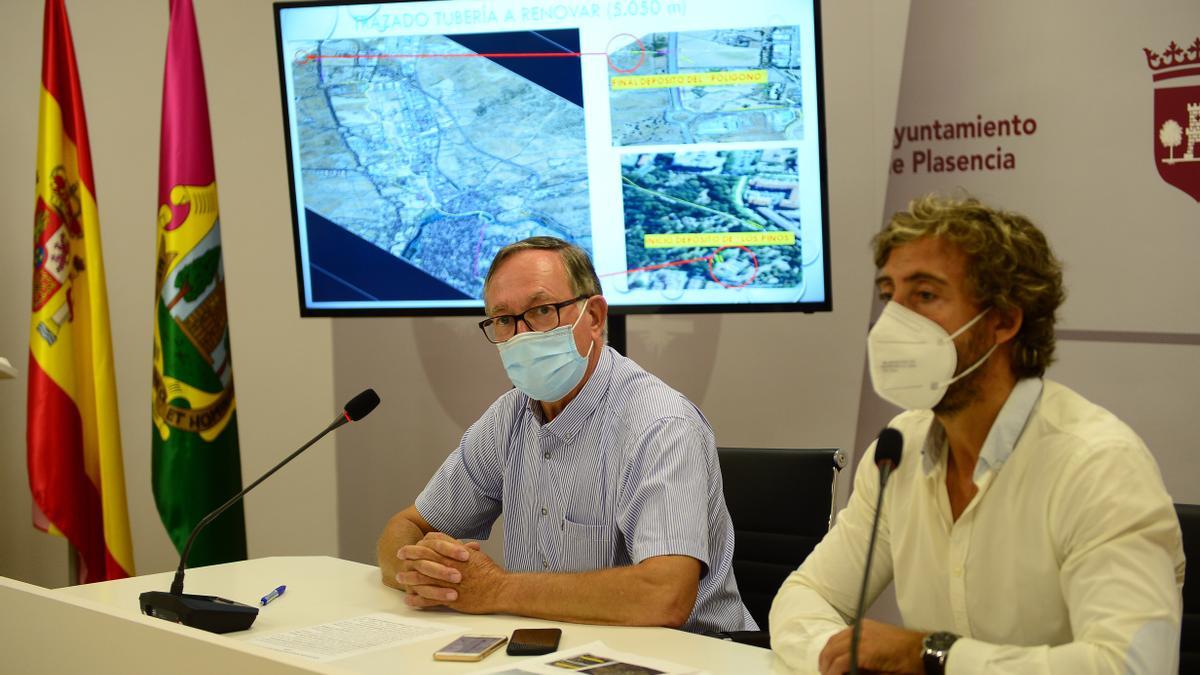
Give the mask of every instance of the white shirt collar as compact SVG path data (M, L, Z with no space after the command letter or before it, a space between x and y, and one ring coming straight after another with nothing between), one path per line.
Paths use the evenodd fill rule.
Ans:
M978 484L990 470L998 470L1012 453L1040 397L1044 381L1040 378L1026 378L1017 382L985 438L972 479ZM922 449L922 469L928 477L935 471L946 446L945 430L936 418L932 416L930 429Z

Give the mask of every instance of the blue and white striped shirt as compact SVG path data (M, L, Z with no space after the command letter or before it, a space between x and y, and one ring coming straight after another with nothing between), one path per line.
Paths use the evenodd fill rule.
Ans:
M706 419L685 397L607 346L593 374L576 397L549 424L543 424L537 404L514 388L499 398L467 432L416 500L417 511L435 528L457 538L487 539L496 518L504 513L505 563L510 571L574 572L629 565L660 555L686 555L703 563L696 604L683 629L695 632L749 630L758 628L740 599L732 567L734 532L724 499L714 436Z

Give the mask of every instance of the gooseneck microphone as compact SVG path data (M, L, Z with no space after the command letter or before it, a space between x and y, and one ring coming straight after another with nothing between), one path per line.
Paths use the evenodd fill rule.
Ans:
M351 421L358 421L373 411L381 400L373 389L366 389L348 402L339 416L321 432L197 523L187 540L169 592L151 591L139 595L139 603L143 614L217 633L225 633L249 629L257 616L258 608L215 596L183 594L184 572L191 547L199 532L254 488L330 432Z
M880 472L880 487L873 522L859 598L852 629L850 655L850 672L854 675L858 674L858 647L861 635L865 598L883 500L884 490L891 473L900 464L903 447L903 436L897 429L886 427L880 434L876 442L874 460Z

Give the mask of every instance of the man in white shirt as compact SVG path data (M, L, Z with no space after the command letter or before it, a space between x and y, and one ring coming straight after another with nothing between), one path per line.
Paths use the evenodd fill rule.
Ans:
M1022 216L989 208L977 201L924 197L894 216L874 240L878 290L887 304L868 340L873 386L882 397L907 410L889 424L904 434L903 461L892 475L882 503L875 555L866 591L867 606L894 580L903 627L864 619L858 661L864 671L906 673L1174 673L1177 663L1184 561L1178 523L1155 462L1139 437L1116 417L1062 385L1041 379L1053 356L1055 313L1063 298L1061 266L1040 231ZM771 609L772 647L794 669L840 674L850 671L850 628L857 602L880 487L873 446L858 467L852 498L831 532L781 588Z

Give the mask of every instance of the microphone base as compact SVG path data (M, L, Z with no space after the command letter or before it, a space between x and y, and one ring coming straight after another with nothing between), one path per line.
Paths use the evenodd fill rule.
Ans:
M139 597L139 605L143 614L215 633L228 633L250 629L258 614L259 608L215 596L184 594L173 594L169 592L152 591L142 593Z

